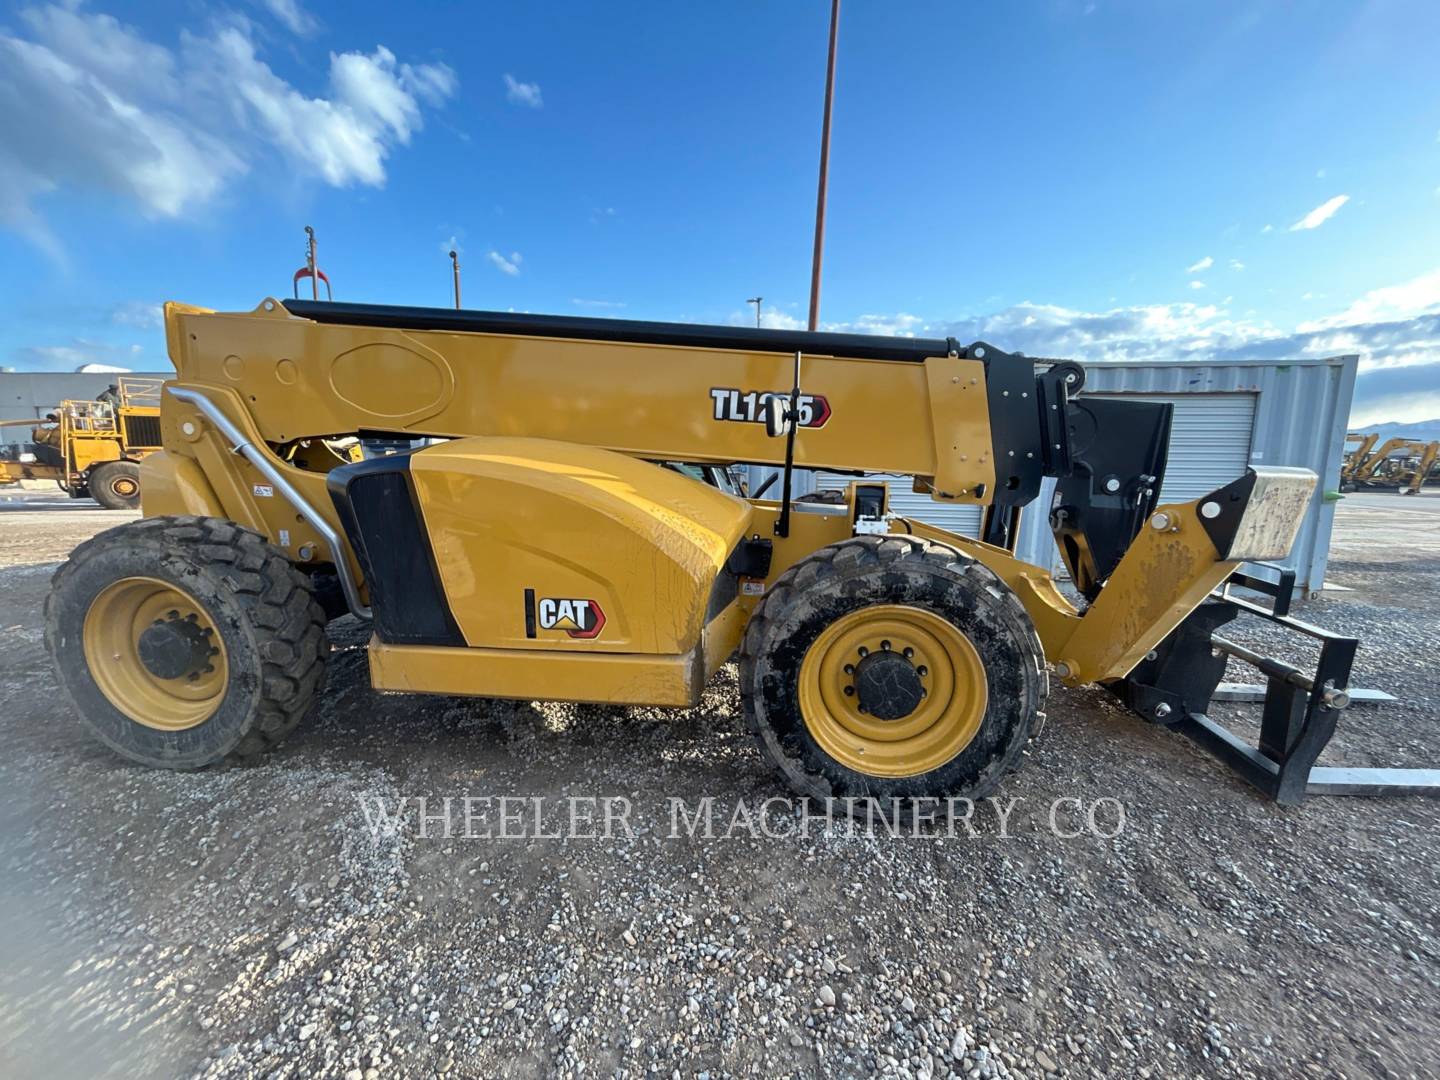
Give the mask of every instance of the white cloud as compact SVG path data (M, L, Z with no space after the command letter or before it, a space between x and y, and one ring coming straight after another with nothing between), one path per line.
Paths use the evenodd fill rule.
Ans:
M438 105L456 90L455 74L446 66L402 64L381 45L371 54L330 54L328 97L309 97L279 77L258 56L246 22L233 20L203 35L182 31L179 51L154 43L112 17L62 5L26 9L21 16L29 38L0 29L0 226L12 228L55 253L59 248L36 209L37 201L52 193L77 189L131 200L148 217L180 217L215 197L227 184L278 149L299 170L335 185L384 183L386 157L422 126L422 105Z
M1290 231L1313 230L1331 218L1350 198L1348 194L1342 194L1328 200L1315 208L1290 227Z
M286 29L300 37L307 37L315 33L319 28L319 21L301 6L296 0L259 0L263 5Z
M540 87L538 83L530 83L517 80L509 73L505 73L503 79L506 89L506 99L513 103L537 109L543 107L543 101Z
M1269 233L1273 232L1274 228L1272 224L1265 224L1260 231L1262 234Z
M35 41L102 83L119 86L142 82L146 91L171 99L181 90L175 72L175 59L167 48L146 41L132 28L105 14L86 14L67 4L25 9L21 14L22 21L30 27Z
M142 347L138 345L116 345L77 337L67 344L57 345L25 346L15 350L15 357L21 370L75 371L84 368L111 371L130 371L144 365Z
M448 257L450 252L454 251L460 254L464 253L456 235L452 235L446 240L439 243L440 251Z
M807 321L778 310L769 309L762 310L760 324L762 328L785 330L805 330L808 325ZM732 324L741 325L753 325L754 319L753 313L747 314L736 312L731 319ZM832 326L826 325L821 328L829 331Z
M111 313L111 321L116 324L144 330L152 330L160 328L163 324L163 306L162 302L140 301L128 301L117 305Z
M576 306L594 309L621 309L627 306L626 302L580 298L572 298L570 302Z
M485 257L498 269L503 273L509 276L518 276L520 272L520 265L523 260L521 254L513 251L508 258L495 250L490 250Z
M1209 269L1214 265L1214 261L1212 257L1207 255L1190 266L1186 268L1186 273L1191 274L1202 272Z
M1230 259L1228 264L1231 270L1237 272L1245 270L1245 265L1240 259Z
M1027 301L990 314L954 320L928 320L908 314L864 316L852 321L822 323L825 331L955 338L963 343L981 340L1032 357L1072 358L1084 362L1128 361L1205 363L1214 360L1319 357L1356 353L1361 356L1357 401L1376 399L1388 383L1372 376L1402 368L1410 372L1386 375L1397 386L1431 383L1440 395L1440 272L1439 268L1412 281L1371 291L1340 312L1286 330L1256 318L1253 310L1235 318L1224 304L1181 303L1114 308L1094 313ZM766 310L762 325L778 329L804 329L804 321L782 312ZM753 325L753 313L736 310L728 320L735 325ZM1385 390L1389 393L1403 398L1403 390Z
M1198 280L1191 280L1189 283L1189 288L1193 290L1198 290L1206 288L1205 282Z
M1440 315L1440 268L1409 281L1369 291L1354 301L1344 310L1331 316L1302 324L1297 328L1302 332L1312 332L1369 323L1383 323L1411 319L1425 315Z
M28 20L45 42L31 41L0 33L0 224L10 225L45 246L48 233L32 205L34 199L68 185L131 198L147 215L172 217L213 196L227 179L244 170L244 163L205 127L189 125L162 103L174 86L169 53L149 45L107 16L83 17L70 11L30 12ZM132 79L156 96L157 107L142 108L114 86L125 86ZM152 67L156 76L153 87L136 72Z
M394 144L407 145L413 132L421 128L421 99L436 104L455 89L455 75L444 65L422 65L421 69L398 63L391 51L379 45L373 54L349 53L331 54L330 81L333 98L309 98L289 85L256 56L253 41L239 29L226 28L209 41L194 43L194 49L208 60L224 93L234 102L243 124L258 130L296 164L337 187L357 183L379 187L385 180L384 162Z
M1322 179L1326 178L1327 172L1326 168L1323 167L1318 169L1315 175L1316 179Z

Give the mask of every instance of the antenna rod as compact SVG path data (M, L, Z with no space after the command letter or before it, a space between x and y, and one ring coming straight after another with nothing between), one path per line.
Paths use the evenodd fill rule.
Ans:
M460 265L458 261L458 254L456 250L450 250L449 255L452 262L454 293L454 305L457 310L461 308Z
M774 526L775 534L783 539L789 537L790 525L796 430L799 418L799 404L802 352L797 350L793 362L793 383L786 409L788 421L786 436L786 449L783 474L781 509Z
M823 116L821 155L820 160L808 327L812 332L818 328L822 258L823 250L832 108L835 74L840 0L832 0L826 85Z
M747 299L746 303L755 305L756 323L757 328L761 328L761 307L763 300L763 296L758 296Z

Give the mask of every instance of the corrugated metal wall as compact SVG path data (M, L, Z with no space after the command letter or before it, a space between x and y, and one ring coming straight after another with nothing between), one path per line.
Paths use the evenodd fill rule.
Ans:
M1322 478L1287 564L1297 570L1297 586L1306 591L1317 591L1323 583L1335 505L1324 494L1338 490L1339 468L1359 356L1349 355L1332 358L1283 361L1239 361L1196 364L1166 363L1153 364L1103 363L1088 365L1085 393L1179 400L1190 395L1205 395L1211 404L1195 402L1179 406L1193 419L1225 420L1213 427L1214 443L1207 440L1204 426L1186 425L1198 438L1176 438L1167 473L1188 474L1226 467L1229 458L1240 460L1238 443L1243 440L1243 401L1254 402L1247 457L1252 464L1299 466L1312 469ZM1055 549L1046 518L1052 487L1024 515L1017 555L1037 565L1052 566ZM1195 495L1177 490L1167 481L1167 494L1187 499Z
M1192 500L1244 475L1250 459L1257 394L1238 392L1234 393L1202 394L1139 395L1121 394L1096 396L1172 403L1173 409L1167 465L1160 494L1163 502L1182 502Z

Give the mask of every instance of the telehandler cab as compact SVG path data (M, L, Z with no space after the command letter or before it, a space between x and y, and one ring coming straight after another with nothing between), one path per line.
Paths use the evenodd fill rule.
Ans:
M1308 470L1259 467L1200 500L1158 507L1171 415L1169 404L1080 397L1085 371L1069 361L1045 367L979 343L269 299L247 314L166 304L166 338L178 377L164 386L163 449L142 464L144 518L83 543L56 574L47 604L47 640L59 677L85 723L114 750L146 764L188 769L268 750L309 712L325 678L327 619L347 612L370 622L369 671L378 690L690 707L712 674L738 652L743 712L764 756L802 796L891 800L984 796L1013 767L1044 714L1048 662L1065 684L1104 683L1144 718L1184 731L1281 801L1297 802L1305 791L1407 786L1377 769L1324 778L1311 768L1342 710L1355 643L1287 617L1293 574L1269 585L1239 566L1286 555L1317 483ZM1271 679L1259 748L1249 747L1204 714L1229 654L1257 664ZM1225 642L1212 632L1244 609L1321 640L1314 677ZM1059 478L1049 521L1082 604L1067 601L1046 571L1013 556L1019 519L1047 476ZM936 499L985 506L979 540L893 515L878 472L906 475ZM779 498L739 498L672 466L747 463L784 468ZM854 473L842 506L792 501L793 468ZM345 436L418 440L420 449L351 464L328 445ZM1275 593L1273 609L1229 595L1230 581Z

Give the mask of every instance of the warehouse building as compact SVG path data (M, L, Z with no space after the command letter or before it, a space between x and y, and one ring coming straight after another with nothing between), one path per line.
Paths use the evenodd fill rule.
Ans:
M1314 470L1321 480L1286 566L1295 569L1299 594L1315 592L1323 585L1343 446L1359 357L1347 355L1322 359L1221 361L1202 363L1096 363L1088 365L1084 394L1170 402L1174 407L1169 459L1161 493L1162 502L1189 501L1241 476L1248 464L1298 466ZM974 537L980 529L979 506L937 503L926 494L912 492L909 478L876 476L890 481L893 511ZM1060 564L1046 516L1055 484L1048 480L1038 500L1024 511L1017 554L1028 562L1055 570ZM844 490L854 476L821 472L798 479L796 490ZM752 484L773 470L752 470Z
M174 377L174 372L76 373L56 373L0 371L0 420L41 420L64 400L92 400L123 376L169 379ZM6 440L6 433L0 431L0 441Z

